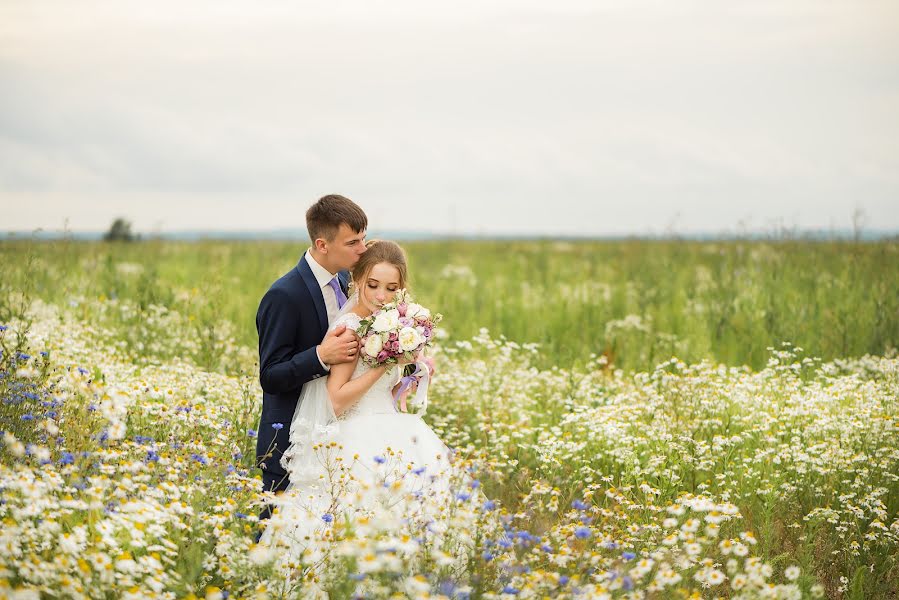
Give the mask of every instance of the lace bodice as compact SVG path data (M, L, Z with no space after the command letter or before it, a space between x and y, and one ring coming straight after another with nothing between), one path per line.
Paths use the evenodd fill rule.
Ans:
M395 366L388 370L354 405L340 416L337 420L345 420L351 416L366 414L393 413L397 412L394 403L391 390L399 379L399 368ZM349 312L339 317L331 324L330 329L334 329L338 326L344 324L350 329L357 332L362 318L352 312ZM357 362L352 376L353 380L371 368L359 358Z

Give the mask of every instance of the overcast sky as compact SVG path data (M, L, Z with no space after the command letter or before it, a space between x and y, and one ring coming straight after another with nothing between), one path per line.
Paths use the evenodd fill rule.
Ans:
M659 0L459 0L437 3L424 0L294 1L83 1L0 0L0 230L58 229L105 230L116 215L131 219L136 230L147 232L199 228L233 230L302 227L305 208L324 193L343 193L367 209L373 229L474 233L615 234L770 229L779 225L803 228L850 228L853 210L863 209L870 228L899 230L899 3L894 0Z

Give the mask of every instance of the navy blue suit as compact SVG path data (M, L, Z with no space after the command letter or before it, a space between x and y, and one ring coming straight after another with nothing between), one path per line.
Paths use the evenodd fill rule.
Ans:
M266 490L277 491L286 488L288 481L286 473L280 464L280 459L289 442L289 428L302 387L306 382L327 374L317 356L315 349L327 333L328 319L321 288L304 256L294 268L275 282L262 298L256 316L256 325L259 338L260 382L263 392L262 412L258 429L256 464L263 469L263 482ZM338 274L341 286L346 294L349 276L346 271ZM278 429L272 428L277 422L284 426ZM264 511L262 518L270 516Z

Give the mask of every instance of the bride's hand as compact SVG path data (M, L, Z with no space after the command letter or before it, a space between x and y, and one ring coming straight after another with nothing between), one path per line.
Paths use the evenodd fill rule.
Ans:
M400 366L405 366L410 364L414 364L418 359L418 354L411 358L407 358L407 354L403 354L402 357L397 358L397 364Z
M397 365L403 366L416 363L417 362L425 361L429 360L423 357L423 349L420 349L410 358L407 357L407 353L403 353L401 357L397 359Z

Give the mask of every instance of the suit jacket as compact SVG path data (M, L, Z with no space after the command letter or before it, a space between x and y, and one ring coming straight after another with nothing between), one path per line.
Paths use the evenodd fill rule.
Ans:
M304 256L295 268L273 283L260 302L256 317L256 324L259 341L259 355L260 383L263 390L262 411L258 431L256 464L269 473L287 475L280 464L281 455L288 446L290 425L302 387L306 382L327 374L317 356L315 349L327 332L328 324L327 313L321 289ZM337 275L345 294L350 276L346 271Z

